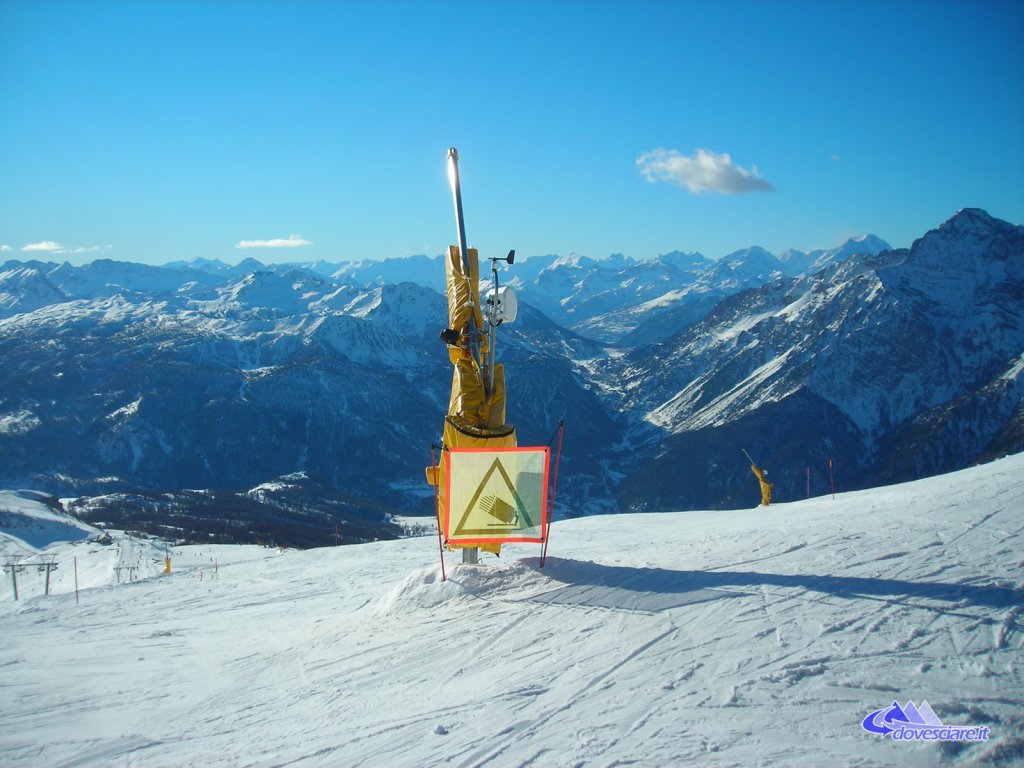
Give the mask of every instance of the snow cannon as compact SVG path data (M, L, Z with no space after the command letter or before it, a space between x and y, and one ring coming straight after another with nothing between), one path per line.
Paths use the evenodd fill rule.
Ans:
M751 463L751 470L757 478L760 485L762 496L762 506L770 506L773 486L773 484L767 480L767 470L762 470L751 457L745 449L741 449Z
M516 319L518 307L514 291L499 285L498 262L513 265L516 251L490 259L492 284L481 299L479 257L477 249L467 247L456 148L449 148L446 158L456 217L458 245L449 245L444 263L449 324L440 334L453 369L448 412L444 420L440 459L426 469L427 482L434 487L439 535L447 549L463 549L463 563L477 563L479 548L499 555L502 544L511 541L544 542L547 530L547 492L549 448L518 448L515 426L507 421L505 371L495 356L498 326Z

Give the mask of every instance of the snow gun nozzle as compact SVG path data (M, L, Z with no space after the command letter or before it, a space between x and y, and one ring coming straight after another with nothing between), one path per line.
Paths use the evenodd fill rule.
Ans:
M452 189L454 194L458 195L459 180L458 175L458 153L455 147L450 147L447 152L447 167L449 183ZM457 203L457 207L461 207L461 199ZM461 220L458 225L461 227ZM459 218L459 213L456 217Z

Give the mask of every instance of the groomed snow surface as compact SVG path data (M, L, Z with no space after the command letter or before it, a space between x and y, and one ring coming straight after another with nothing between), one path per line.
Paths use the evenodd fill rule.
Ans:
M7 766L611 766L615 765L838 766L1021 764L1024 760L1024 584L1024 454L978 468L900 486L739 511L604 516L559 522L553 527L547 567L539 568L537 546L517 545L475 567L447 556L447 582L441 580L436 537L285 553L253 547L203 547L172 551L172 573L121 583L93 574L90 589L43 596L31 568L20 576L28 597L14 603L6 575L0 605L0 764ZM896 741L864 731L863 718L898 701L929 704L943 724L989 726L989 739L975 744ZM126 544L120 538L113 545L55 544L65 589L73 551L81 570Z

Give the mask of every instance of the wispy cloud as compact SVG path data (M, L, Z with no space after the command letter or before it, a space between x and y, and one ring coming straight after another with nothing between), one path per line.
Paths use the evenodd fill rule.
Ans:
M0 244L0 252L7 252L12 250L11 246L4 244Z
M22 252L46 252L56 254L78 254L89 253L111 248L111 245L101 246L97 245L91 246L84 246L66 247L53 241L40 241L42 242L27 244L21 248Z
M699 148L692 156L683 155L679 150L659 148L643 154L636 159L636 164L641 174L651 183L665 182L683 187L692 193L716 192L724 194L742 194L773 190L772 185L761 176L755 165L749 170L735 164L728 153L720 154Z
M22 247L22 252L52 252L59 253L64 252L65 249L58 243L51 241L44 241L36 243L28 244Z
M266 240L242 240L234 246L241 249L252 248L279 248L300 247L313 245L312 241L307 240L296 234L291 234L288 238L282 239L282 238Z

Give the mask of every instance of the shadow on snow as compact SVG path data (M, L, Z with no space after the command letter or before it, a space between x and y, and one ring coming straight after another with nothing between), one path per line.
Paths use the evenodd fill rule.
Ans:
M909 581L897 579L803 574L780 574L751 571L694 571L628 567L549 557L541 573L564 586L531 598L535 602L579 605L654 612L715 599L746 596L748 589L766 587L806 590L846 599L863 598L899 602L910 600L926 601L940 605L921 604L916 607L947 613L973 605L1000 608L1024 605L1024 590L998 586ZM539 568L539 559L532 558L522 561L533 568Z

